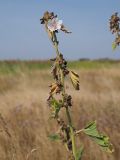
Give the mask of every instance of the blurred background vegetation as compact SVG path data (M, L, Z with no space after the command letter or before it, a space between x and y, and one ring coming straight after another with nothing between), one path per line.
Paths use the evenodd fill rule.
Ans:
M52 80L50 73L50 69L51 63L48 61L0 61L0 131L0 160L47 160L65 160L70 155L66 155L66 151L61 143L52 142L48 139L48 135L55 132L57 128L57 124L55 124L54 120L49 120L50 113L47 104L46 100L48 96L49 87L48 87ZM77 129L82 128L88 122L93 120L97 120L98 129L109 136L113 144L115 149L114 153L110 155L105 153L96 145L82 134L81 136L80 143L85 142L85 152L82 160L118 160L120 156L120 86L120 60L101 59L97 60L81 59L77 61L69 61L68 66L73 70L77 71L80 76L80 90L81 91L77 92L71 87L69 79L66 85L66 88L73 98L73 107L70 109L73 113L73 120ZM67 117L62 117L65 119Z

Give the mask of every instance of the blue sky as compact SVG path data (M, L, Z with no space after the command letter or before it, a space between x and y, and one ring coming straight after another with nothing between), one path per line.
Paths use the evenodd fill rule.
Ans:
M112 13L116 12L116 11L120 13L120 1L116 0L63 0L16 0L0 0L0 59L48 59L55 56L55 53L44 29L42 25L41 26L39 20L43 14L46 10L55 12L58 15L59 19L62 19L65 25L73 33L68 35L61 32L58 34L60 45L60 49L67 59L92 58L90 59L103 58L120 58L120 48L113 52L111 47L114 37L109 31L109 25L108 21Z

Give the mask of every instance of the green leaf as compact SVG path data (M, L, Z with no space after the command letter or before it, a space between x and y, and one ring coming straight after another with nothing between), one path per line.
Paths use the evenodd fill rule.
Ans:
M113 150L112 145L109 140L109 139L110 138L105 135L99 133L97 129L96 122L95 121L90 123L83 129L83 132L92 138L102 149L108 152L113 152Z
M47 137L52 141L55 141L60 140L60 136L57 134L52 134Z
M77 160L81 160L83 154L84 148L82 145L77 152L76 155L77 153Z
M112 49L115 50L117 46L115 42L113 42L112 45Z
M60 103L54 98L53 98L50 103L51 103L52 111L52 117L55 117L53 118L57 117L61 107L61 103Z
M90 136L100 137L99 136L99 134L96 128L96 122L94 121L95 122L90 122L84 129L84 133L85 133Z

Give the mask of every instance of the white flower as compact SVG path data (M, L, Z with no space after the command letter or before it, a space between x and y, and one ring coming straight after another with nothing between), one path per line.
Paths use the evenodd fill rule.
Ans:
M49 20L47 25L49 30L53 32L53 31L60 30L62 26L62 20L58 20L58 18L54 18L50 20Z

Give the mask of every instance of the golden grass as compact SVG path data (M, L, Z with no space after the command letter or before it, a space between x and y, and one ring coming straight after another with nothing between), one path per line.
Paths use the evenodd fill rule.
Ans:
M57 130L57 125L54 120L49 120L49 109L46 102L49 90L48 86L52 80L50 76L50 70L37 70L37 69L30 72L19 72L18 74L0 75L0 114L1 112L0 121L0 160L63 160L67 159L66 151L62 144L50 141L47 136ZM99 130L109 135L112 142L115 148L115 152L111 155L105 153L96 145L90 139L86 137L82 134L80 141L85 143L85 152L82 160L119 160L120 154L120 70L116 68L109 68L107 69L103 68L101 69L91 69L93 70L85 69L78 70L80 77L80 92L76 92L70 84L70 80L66 85L67 91L72 95L73 99L72 115L76 128L80 129L88 122L92 120L97 120Z

